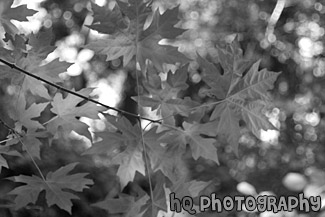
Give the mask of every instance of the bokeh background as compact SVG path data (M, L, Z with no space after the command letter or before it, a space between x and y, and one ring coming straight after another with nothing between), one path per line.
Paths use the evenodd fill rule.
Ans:
M237 37L244 52L245 57L252 60L262 59L261 65L271 71L282 71L272 91L274 98L275 106L265 114L279 131L262 131L259 139L243 129L239 149L239 157L235 156L230 147L224 143L218 149L220 166L201 160L196 162L185 159L183 167L190 177L198 180L213 181L204 192L214 192L220 195L257 195L263 193L277 195L296 195L303 192L306 197L320 195L325 199L325 103L325 64L324 45L325 23L325 1L319 0L154 0L154 6L162 12L166 9L180 5L180 26L188 30L182 36L171 42L179 46L179 50L190 57L195 58L196 52L217 64L217 46L230 41ZM91 24L93 18L90 8L90 0L15 0L14 5L25 4L39 12L33 16L28 18L29 22L15 22L20 31L27 34L53 28L53 42L58 48L48 56L49 60L59 57L68 62L74 63L62 77L65 81L64 86L78 90L87 86L96 87L95 94L102 103L132 112L136 112L136 104L130 97L137 94L133 68L123 68L121 58L107 63L104 56L95 55L93 51L82 48L87 43L101 36L84 26ZM59 164L76 160L85 162L83 170L90 171L97 187L93 188L74 207L75 216L109 216L104 210L95 210L87 205L103 199L107 193L113 194L119 191L114 169L105 167L104 163L80 157L81 149L79 144L89 145L85 139L72 134L70 143L56 141L59 145L54 147L56 155L52 149L43 150L43 155L47 156L40 166L49 170ZM318 216L325 216L325 212L311 213L296 212L260 213L243 212L207 213L198 216L297 216L301 217ZM194 61L190 63L189 76L189 95L193 98L203 98L202 91L205 87L202 85L199 65ZM35 206L27 210L11 213L0 207L0 215L29 216L66 216L66 213L51 209L40 212ZM12 170L2 169L1 178L18 174L32 174L34 169L22 160L10 162ZM8 83L2 83L0 87L0 117L10 122L3 104L10 102L10 91L14 91ZM14 185L10 182L3 179L0 183L0 204L10 203L5 195ZM93 0L97 5L113 8L116 2L112 0ZM92 122L82 119L92 125L93 130L100 130L104 127L102 121ZM0 138L4 140L9 132L0 125ZM4 30L0 28L0 38L4 36ZM179 214L174 216L187 216Z

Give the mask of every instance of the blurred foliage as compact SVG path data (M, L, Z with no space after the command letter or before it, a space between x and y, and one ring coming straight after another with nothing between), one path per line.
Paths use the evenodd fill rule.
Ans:
M216 48L237 36L240 42L246 58L253 60L262 58L262 67L267 67L270 71L283 71L272 92L277 105L266 114L280 131L261 133L262 142L244 130L239 149L239 157L235 156L227 144L219 144L218 151L220 166L201 160L197 162L187 161L183 168L194 178L200 180L213 180L212 184L206 189L205 194L215 192L221 196L243 193L237 189L238 183L248 182L253 186L257 193L265 191L271 192L278 196L303 192L307 195L321 194L325 198L323 190L325 185L325 138L324 134L325 122L325 56L323 56L325 27L325 0L319 0L177 0L157 0L153 2L161 11L180 4L182 22L178 25L188 29L176 43L180 46L180 50L194 59L197 51L201 56L206 56L218 66ZM116 89L120 107L131 112L136 110L135 103L129 98L136 93L134 75L121 70L121 60L106 62L104 57L94 55L83 48L84 43L98 36L83 25L91 24L88 0L44 0L39 6L47 11L41 20L43 28L53 28L54 42L59 45L56 55L66 59L76 61L69 75L66 75L66 86L79 89L89 85L98 85L107 84ZM104 167L90 161L84 171L91 171L95 182L101 183L102 189L93 190L84 201L93 202L103 199L105 193L110 192L113 196L116 186L114 174ZM196 90L205 88L200 81L200 67L193 61L190 66L191 89ZM49 153L49 161L41 165L49 169L55 164L62 164L62 162L71 162L71 158L79 156L66 155L63 147L61 156L54 156ZM324 213L294 214L284 213L275 214L265 213L259 216L324 216ZM5 104L9 101L1 91L6 87L0 87L0 116L6 121L6 116L2 111ZM105 213L95 213L81 209L77 216L105 216ZM254 216L259 215L254 213L232 213L220 213L218 216ZM276 5L283 3L283 8L275 22L271 23ZM9 182L1 180L0 197L9 191ZM74 149L78 154L78 139L74 139L66 148ZM34 206L28 214L20 213L16 216L38 216ZM185 94L204 100L204 95L199 95L200 91L195 91ZM0 137L4 139L8 132L0 125ZM47 211L48 216L64 216L57 212ZM95 1L102 4L114 5L114 1ZM4 169L3 177L16 174ZM0 216L9 216L4 209L0 209ZM114 83L117 77L123 83L122 87ZM25 163L11 161L17 168ZM214 216L217 214L206 212L200 216ZM24 173L28 174L33 169L24 167ZM303 187L290 188L290 183ZM94 128L101 126L94 123ZM291 173L291 179L287 177ZM78 208L83 206L79 203Z

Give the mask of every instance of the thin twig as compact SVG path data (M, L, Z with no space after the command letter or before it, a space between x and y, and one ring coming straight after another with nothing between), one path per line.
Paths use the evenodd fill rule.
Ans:
M4 121L0 118L0 124L1 124L5 127L11 132L12 132L17 135L19 135L20 138L21 134L15 130L15 129L11 127Z
M11 127L5 122L0 118L0 123L3 125L16 135L16 137L19 141L25 148L26 151L28 155L32 161L38 172L41 178L44 182L49 188L50 189L55 193L55 192L51 187L46 181L45 177L42 172L40 168L37 164L34 158L30 152L27 146L21 139L21 134L15 130L15 129Z
M16 136L16 137L19 141L25 148L27 153L30 157L33 163L37 169L40 174L41 178L45 181L45 179L40 169L34 159L29 151L27 146L22 142L21 137L22 137L20 133L15 130L15 129L11 127L5 122L0 118L0 123L4 126L10 131L14 133Z
M1 62L6 65L21 72L26 75L43 82L58 89L78 97L90 102L97 104L107 109L113 110L124 115L127 115L149 121L153 123L161 123L161 121L159 120L155 120L148 118L140 116L140 117L136 114L131 113L117 108L112 107L95 100L88 97L82 95L74 91L68 89L44 79L16 66L16 65L9 62L0 58L0 62Z
M140 119L139 120L139 124L141 132L141 143L143 150L145 167L147 171L148 177L149 186L151 202L151 216L154 216L154 203L155 205L154 197L152 181L151 174L151 166L145 142L144 141L144 129L142 129L142 124ZM139 39L138 28L136 28L136 38L135 45L136 49L135 58L135 67L136 79L138 100L137 104L138 106L138 116L140 117L140 112L141 106L140 95L139 76L137 72L137 68L138 56L137 57L138 51L138 41ZM136 25L138 25L139 20L138 10L136 10ZM138 7L137 2L136 3L136 7ZM158 123L163 123L159 121L158 121Z
M7 139L0 141L0 144L8 142L16 138L10 138L8 139Z

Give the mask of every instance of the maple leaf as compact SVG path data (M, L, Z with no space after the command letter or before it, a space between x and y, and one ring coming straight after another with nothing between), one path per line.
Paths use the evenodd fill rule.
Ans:
M72 130L79 134L85 136L92 141L90 133L88 130L88 125L84 123L77 119L79 117L87 117L93 119L99 119L98 113L107 109L98 106L91 102L87 102L82 105L78 106L78 104L84 101L83 99L74 95L69 94L64 99L61 93L56 93L51 104L52 106L51 111L57 115L48 121L47 128L53 135L58 136L58 131L62 132L64 136L67 136ZM77 93L88 97L93 90L93 88L85 88L83 89L77 92Z
M10 20L24 21L28 21L27 18L29 16L33 16L37 11L30 9L28 9L26 5L21 5L17 7L13 8L11 8L12 3L13 5L13 0L0 0L0 23L4 28L7 34L8 33L9 33L13 35L19 32L19 31L16 26L12 24Z
M216 139L212 138L211 137L216 135L213 129L214 122L203 124L196 123L190 124L192 123L183 122L183 126L184 130L179 129L177 130L171 130L163 135L160 140L167 143L174 144L179 144L184 145L189 144L191 149L193 158L196 160L200 157L214 161L219 164L217 156L217 150L214 144L216 143ZM210 136L210 137L204 137L201 135Z
M128 195L123 195L123 194L118 198L113 198L105 197L107 198L103 201L93 204L93 206L106 210L111 214L123 214L123 217L140 217L142 216L141 209L147 202L149 200L149 196L146 194L137 199L132 196Z
M72 64L64 61L59 61L58 58L44 65L39 65L38 60L31 55L29 55L25 58L21 58L17 65L23 69L37 76L53 83L62 82L59 75L67 70ZM19 74L21 75L13 80L14 84L21 84L23 92L30 90L32 94L40 96L47 99L51 98L48 93L48 91L42 82L24 74Z
M39 129L44 129L44 126L37 121L32 119L39 117L41 113L49 103L38 103L40 104L32 103L26 110L26 100L24 94L20 94L18 97L16 106L13 113L9 113L11 117L15 121L15 131L21 134L17 137L19 135L14 135L14 138L7 142L8 145L16 144L18 143L22 143L22 148L29 153L32 157L36 157L40 159L40 148L41 144L42 144L38 138L45 138L49 134L44 131L36 131ZM23 127L27 129L27 131L23 130Z
M246 74L244 73L248 66L248 61L242 60L242 53L235 41L225 49L221 49L218 56L221 64L224 70L223 76L216 66L210 63L199 56L198 61L204 70L202 78L210 88L205 92L212 97L214 96L220 100L218 101L206 104L215 107L209 120L216 120L217 125L216 130L219 135L224 135L237 154L238 152L238 140L240 136L239 120L244 120L250 130L258 137L260 129L266 130L269 129L275 129L273 125L268 121L262 111L266 104L266 102L271 100L267 93L272 87L279 74L265 70L258 71L260 60L253 64Z
M125 67L128 64L135 54L140 65L141 69L145 69L146 60L149 59L158 69L162 70L163 63L170 63L172 64L177 62L184 63L190 60L181 53L177 51L177 48L169 45L160 45L159 42L163 39L174 39L185 31L173 26L180 20L177 18L178 12L178 7L167 11L161 15L157 10L154 12L152 21L148 28L144 30L144 25L150 14L152 14L151 7L152 1L146 2L139 0L129 0L128 3L116 1L121 13L116 6L111 12L108 8L103 8L93 5L94 17L94 23L88 27L101 33L111 35L107 38L99 39L85 46L101 54L107 55L107 61L113 60L123 56L123 63ZM124 21L122 17L121 12L127 16L130 19Z
M118 154L113 158L112 163L115 164L119 165L119 168L117 172L117 176L120 178L121 186L122 190L128 183L128 182L133 181L136 173L137 171L144 175L145 175L145 166L143 158L142 150L138 147L128 146L124 152Z
M183 165L182 160L182 155L184 154L185 150L184 146L177 145L164 143L164 139L163 140L164 135L167 131L157 133L158 127L154 127L147 131L144 135L144 139L145 143L148 148L147 150L150 160L151 166L154 172L159 170L174 183L185 175L184 168L181 166ZM165 141L168 142L170 141Z
M36 59L36 61L39 60L44 60L48 55L50 53L54 51L56 47L51 45L52 40L53 38L53 34L52 29L46 29L48 30L40 31L35 35L33 32L28 38L28 43L31 47L30 51L29 49L28 51L29 55Z
M18 67L29 72L29 73L53 83L63 82L58 75L68 70L67 69L73 64L63 61L59 61L59 58L55 59L48 63L44 63L44 60L49 53L53 51L55 47L48 45L51 40L50 30L45 32L41 32L36 35L32 34L29 36L28 43L31 47L27 51L26 45L26 41L23 37L19 35L15 35L11 40L14 45L14 50L10 50L2 49L3 52L0 52L1 57L8 57L12 56L9 61L13 63ZM0 66L3 71L0 75L3 74L0 79L6 78L10 78L13 84L21 86L21 91L25 93L29 90L33 95L37 95L47 99L51 99L47 89L42 82L23 73L11 68L8 66Z
M88 25L88 27L99 32L106 34L111 34L115 33L116 29L123 29L127 28L127 25L124 20L120 10L119 11L119 6L115 5L112 11L107 9L103 7L101 7L96 4L91 2L91 7L94 14L93 15L93 23L92 25Z
M165 212L167 212L167 204L165 188L165 178L163 174L162 173L158 173L156 177L155 176L156 183L152 192L153 198L150 198L147 203L144 207L143 209L147 209L146 210L142 217L145 217L158 216L158 212L161 210Z
M17 195L15 199L15 208L19 209L31 203L35 204L40 193L45 189L45 196L48 206L56 205L60 208L66 211L71 214L72 199L79 199L77 196L65 190L70 190L80 192L89 187L87 186L93 184L92 180L84 177L88 174L86 173L79 173L68 175L75 167L78 163L71 163L53 172L48 173L45 180L43 180L39 177L35 175L31 176L19 175L8 179L17 182L25 183L27 185L20 186L8 193L10 194Z
M95 132L96 136L101 138L101 140L95 143L88 149L83 153L84 155L93 154L107 154L111 153L115 150L120 148L124 148L128 146L132 146L137 145L141 138L141 131L138 125L132 125L125 117L117 118L113 116L109 115L105 115L106 120L114 127L115 131L111 131L113 130L108 128L102 132Z
M2 167L9 168L8 164L6 160L2 155L16 156L21 157L20 153L16 151L11 149L10 145L6 145L8 144L4 145L0 145L0 174L1 172Z
M157 114L161 116L164 120L164 122L173 125L175 124L174 114L179 114L184 116L188 116L191 111L191 109L199 105L199 103L193 101L188 97L183 98L185 99L178 98L178 93L182 90L186 89L189 86L185 83L188 77L187 72L188 65L184 65L184 66L177 70L174 75L170 70L168 73L167 82L162 83L159 76L155 79L154 80L155 84L151 84L149 79L155 75L148 74L148 82L144 85L149 92L152 97L144 96L131 97L136 101L143 107L151 107L151 110L157 110Z
M110 130L99 133L95 133L102 138L102 140L93 144L93 146L86 150L83 154L102 154L117 153L112 159L111 163L114 164L119 165L119 168L117 172L117 175L120 179L122 189L129 183L127 182L133 181L135 175L137 171L144 175L145 175L145 170L143 158L142 154L141 137L141 130L138 124L132 125L125 117L117 118L113 116L109 115L105 115L106 120L115 127L117 131L113 132ZM119 153L115 151L121 151Z
M18 139L17 135L5 144L10 145L21 143L22 145L22 149L27 152L33 157L40 159L40 148L42 144L42 142L38 139L41 138L47 138L49 135L49 133L45 131L35 131L35 129L27 129L27 132L22 131L21 126L22 125L18 125L14 128L17 132L21 132L19 136L20 136Z
M29 129L44 129L44 126L37 121L32 119L39 117L41 113L46 107L49 103L40 103L36 104L36 103L31 104L26 110L26 99L23 93L18 96L16 106L13 113L10 113L11 118L15 121L16 121L15 125L23 126ZM20 128L16 130L20 131Z

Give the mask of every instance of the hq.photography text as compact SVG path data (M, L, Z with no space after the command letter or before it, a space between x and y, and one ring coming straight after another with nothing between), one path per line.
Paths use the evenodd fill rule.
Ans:
M205 195L199 197L199 207L198 209L201 213L209 210L218 212L235 210L238 211L246 210L251 212L256 211L260 212L271 211L275 213L282 211L290 211L297 210L306 212L315 211L315 212L321 210L321 198L320 196L305 198L302 192L297 196L283 196L277 197L270 195L261 195L256 197L250 196L233 196L235 197L227 196L222 199L216 197L218 196L214 193L209 196L203 196ZM170 207L171 211L180 212L184 210L193 215L197 212L194 208L194 203L192 197L186 196L182 198L176 198L175 193L171 193L169 198L170 200Z

